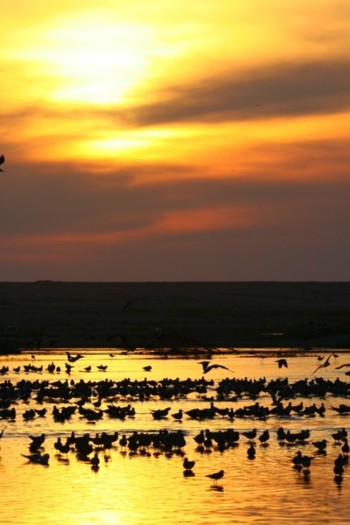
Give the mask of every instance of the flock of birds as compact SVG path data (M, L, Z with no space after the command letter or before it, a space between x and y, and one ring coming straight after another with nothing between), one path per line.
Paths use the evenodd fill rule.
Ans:
M8 421L0 432L0 440L5 435L7 427L16 419L16 409L12 404L35 402L40 405L48 401L54 404L51 412L54 422L64 423L76 414L94 424L106 415L110 418L122 420L136 417L136 411L132 404L116 405L115 400L145 401L154 399L173 400L180 399L194 393L202 400L210 401L209 406L171 412L171 406L150 410L150 417L154 420L172 420L181 424L185 417L203 422L220 417L228 419L231 424L238 419L265 421L269 418L324 417L326 409L324 403L304 405L304 399L294 403L290 400L299 397L318 397L323 400L327 394L348 398L350 394L350 384L338 379L334 381L317 378L290 383L287 378L268 381L264 377L256 380L227 377L217 383L204 377L213 370L219 368L232 372L227 366L210 361L199 361L202 374L200 379L175 380L165 379L158 381L151 380L133 381L126 379L118 382L107 379L99 381L72 380L58 381L30 381L22 378L16 385L8 380L0 384L0 419ZM159 431L140 432L134 431L129 435L116 432L76 435L58 437L54 444L55 451L60 460L68 461L69 454L74 453L77 459L88 463L94 471L99 471L102 453L105 462L109 462L111 450L119 449L122 454L145 456L165 454L168 458L174 455L183 457L183 475L187 477L193 476L196 461L187 457L184 450L189 441L186 432L181 430L171 431L163 429ZM317 456L327 454L328 439L311 439L311 430L305 429L298 432L292 432L281 427L276 431L265 429L260 432L255 428L243 432L231 428L218 431L206 429L193 436L197 453L223 452L238 446L241 439L247 444L247 460L255 460L259 446L268 447L272 435L276 435L279 445L303 447L308 444L314 451L314 455L308 455L298 450L292 460L293 468L302 472L306 480L310 476L311 464ZM332 434L333 445L341 448L334 462L334 480L340 484L349 458L349 446L346 428L342 428ZM27 453L21 455L30 463L49 466L50 454L45 448L46 434L31 435ZM22 416L26 421L50 415L46 407L24 410ZM83 354L66 352L65 372L69 376L74 364L85 358ZM313 374L321 368L328 368L337 355L333 353L326 358L318 356L319 363ZM224 476L224 469L205 475L213 481L213 487L220 489L217 484ZM350 415L350 405L343 403L330 409L341 415ZM23 368L26 373L42 371L42 366L38 367L31 363ZM241 403L237 408L219 406L216 402L226 401ZM259 396L271 396L270 406L265 406L258 401ZM275 360L279 368L288 368L288 362L284 357ZM52 373L61 371L51 362L46 370ZM152 365L143 366L144 372L152 372ZM102 372L107 371L107 364L96 367ZM350 364L341 364L337 369L350 368ZM242 400L246 398L253 402L242 405ZM83 368L86 372L91 371L91 365ZM13 370L20 373L20 366Z

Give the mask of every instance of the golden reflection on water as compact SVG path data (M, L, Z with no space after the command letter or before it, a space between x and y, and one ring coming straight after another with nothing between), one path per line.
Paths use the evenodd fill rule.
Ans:
M222 418L206 421L196 421L184 418L182 423L171 420L154 421L150 413L151 408L170 406L171 412L209 404L209 401L190 396L179 400L132 402L136 410L135 418L122 421L105 417L93 425L77 415L64 424L54 422L51 413L53 403L44 403L48 410L46 417L26 422L22 416L23 411L37 405L34 399L16 405L17 417L15 422L1 421L6 428L0 443L0 468L1 490L0 525L36 525L40 523L51 525L112 524L148 525L184 523L189 525L240 524L264 525L299 522L308 525L332 523L342 524L349 523L350 480L347 469L340 485L334 482L333 465L340 448L334 444L330 434L336 429L344 427L350 432L349 419L340 416L329 408L348 401L334 398L304 400L305 404L326 402L326 417L280 419L271 417L266 421L236 419L232 422ZM185 455L196 461L193 478L183 476L183 455L173 454L169 457L150 449L147 454L131 456L119 443L109 451L99 453L100 469L94 473L89 463L79 460L74 453L58 456L53 445L58 436L67 437L73 429L77 434L118 431L120 436L134 431L162 429L186 431ZM165 377L200 378L202 371L196 360L176 359L163 360L138 357L118 356L112 359L105 355L86 355L67 380L99 380L108 378L119 380L125 377L141 380L146 376L142 366L152 364L152 370L146 377L157 381ZM290 381L311 376L316 364L315 356L289 358L288 370L279 371L274 358L224 356L213 360L235 371L235 377L289 377ZM213 430L232 428L239 431L257 428L259 433L269 427L271 437L267 447L257 442L255 460L247 460L248 441L242 435L237 446L224 451L198 452L193 436L206 427ZM51 361L64 366L65 355L36 355L35 364L43 367L43 373L14 375L13 368L31 360L29 355L3 358L0 365L7 363L11 371L1 379L16 382L23 378L30 380L46 378L50 381L67 379L66 373L50 374L44 371ZM49 466L30 464L21 454L28 454L29 435L38 435L46 433L45 449L50 455ZM277 444L276 431L281 426L294 431L311 428L311 438L308 444L298 447ZM291 459L300 447L303 453L315 456L308 476L293 469ZM326 455L316 455L311 441L325 438L329 440ZM333 380L338 376L345 381L346 377L333 366L319 374ZM207 376L216 382L234 374L218 368ZM206 476L221 469L226 472L216 485ZM103 375L96 366L103 362L109 366ZM345 353L336 360L339 365L350 359ZM92 365L91 373L83 373L83 367ZM265 398L258 401L265 405L271 401ZM237 403L250 404L251 400L245 399ZM222 406L230 406L230 401L223 401ZM215 390L208 392L209 397L215 395Z

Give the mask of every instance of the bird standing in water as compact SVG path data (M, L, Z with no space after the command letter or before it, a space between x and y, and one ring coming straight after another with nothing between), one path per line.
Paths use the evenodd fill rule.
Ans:
M224 474L224 470L220 470L220 471L210 474L206 475L206 476L214 481L214 485L216 485L218 480L223 478Z
M0 156L0 165L1 165L5 162L5 158L3 154ZM4 172L4 170L0 168L0 172Z

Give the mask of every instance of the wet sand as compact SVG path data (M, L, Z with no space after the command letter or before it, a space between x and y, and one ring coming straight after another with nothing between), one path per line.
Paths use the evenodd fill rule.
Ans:
M303 348L307 347L350 348L350 282L334 283L304 282L300 283L279 282L133 283L75 283L39 281L32 283L0 283L0 353L9 353L25 348L36 350L43 348L123 348L130 350L137 348L166 348L176 352L191 348Z

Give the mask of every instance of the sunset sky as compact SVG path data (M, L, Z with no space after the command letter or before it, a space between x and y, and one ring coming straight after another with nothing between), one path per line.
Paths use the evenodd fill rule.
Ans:
M350 4L348 0L218 0L177 0L81 1L13 0L2 5L0 47L1 88L0 151L6 158L0 180L0 281L28 281L40 279L92 281L281 280L350 280Z

